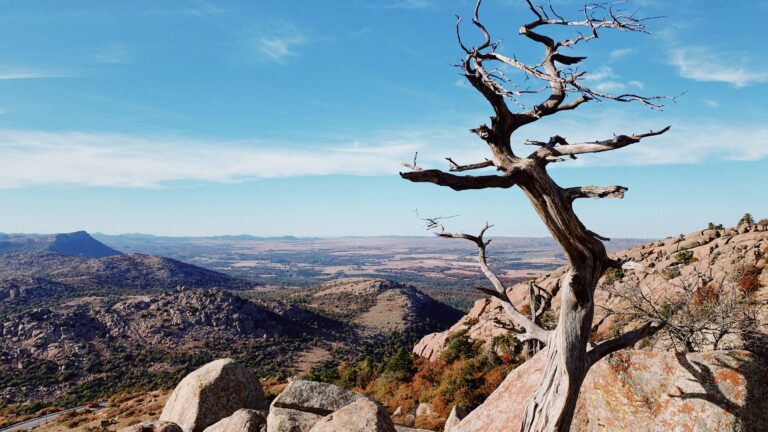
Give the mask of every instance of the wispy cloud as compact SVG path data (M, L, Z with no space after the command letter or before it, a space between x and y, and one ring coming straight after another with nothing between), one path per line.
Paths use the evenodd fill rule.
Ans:
M384 7L388 8L411 9L419 9L428 7L433 4L433 0L401 0L390 3Z
M609 55L612 59L617 59L628 56L629 55L635 52L635 49L629 48L620 48L622 49L617 49L610 52Z
M768 159L768 126L761 124L738 124L731 122L722 122L711 118L701 119L672 117L639 119L622 111L614 110L606 110L596 114L578 114L573 118L559 121L555 128L558 134L566 138L570 143L607 139L617 134L637 133L672 125L671 130L661 136L650 138L620 150L580 156L578 160L562 163L562 167L601 166L629 166L683 164L694 164L709 161L749 161ZM550 128L540 128L535 123L525 137L545 141L551 134ZM589 122L590 128L583 128Z
M603 81L609 79L613 79L618 77L615 73L612 67L608 66L603 66L597 68L593 71L586 74L583 79L585 81Z
M719 82L731 84L737 87L743 87L754 84L768 83L768 73L765 66L756 65L747 53L731 53L719 51L716 53L707 48L701 47L679 48L672 48L669 54L669 63L676 67L680 76L692 80L704 82Z
M587 82L593 82L592 87L597 90L603 92L619 92L631 87L637 89L641 89L645 86L641 81L633 80L626 82L621 81L619 75L615 73L612 67L608 66L602 66L589 73L584 76L583 80Z
M126 45L118 43L112 43L103 47L90 57L91 60L98 63L113 64L117 64L130 62L132 58L132 54L130 49Z
M477 162L488 156L486 146L470 137L466 125L414 127L413 132L383 131L371 134L366 140L344 139L333 142L279 142L259 140L228 141L159 135L131 135L110 133L50 132L15 130L0 130L0 188L16 188L38 185L64 185L143 188L160 187L178 181L235 182L257 178L329 175L395 175L401 169L400 162L413 160L414 152L419 151L418 165L427 168L446 168L445 156L463 163ZM578 115L554 124L533 124L517 137L516 142L526 138L546 140L554 130L572 142L610 138L615 133L641 132L673 124L672 131L618 151L580 156L578 160L562 163L563 167L691 164L714 160L760 160L768 158L768 126L678 119L643 120L611 110L597 114ZM517 149L522 156L532 149L526 147Z
M68 76L57 72L33 69L24 68L0 67L0 80L9 80L32 79L60 78Z
M305 33L292 24L284 23L280 25L275 25L256 36L255 43L258 54L264 59L272 61L283 61L288 58L298 56L297 48L309 41Z
M109 133L55 132L0 130L0 188L12 188L33 185L65 184L87 186L130 187L155 187L174 181L234 182L251 178L338 174L361 175L395 174L401 160L408 160L422 144L418 140L405 138L384 139L374 143L351 142L335 144L326 143L311 145L257 141L237 141L229 142L162 136L137 136Z

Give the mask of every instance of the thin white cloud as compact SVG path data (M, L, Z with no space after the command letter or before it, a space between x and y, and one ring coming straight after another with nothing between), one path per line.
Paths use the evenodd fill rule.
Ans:
M614 81L605 81L598 83L594 86L596 90L603 92L616 92L624 90L626 87L626 85L620 82Z
M22 68L11 68L7 67L5 68L0 67L0 80L10 80L33 79L59 78L66 77L66 75L49 71L37 70Z
M602 81L610 79L614 79L618 77L614 71L612 67L608 66L597 67L594 71L586 73L583 79L585 81Z
M653 137L619 150L579 156L577 160L555 165L564 167L597 166L628 166L682 164L694 164L707 161L722 160L755 161L768 158L768 126L760 124L737 124L708 119L681 118L661 116L654 120L649 118L639 120L635 117L621 111L608 110L595 114L579 114L567 120L559 120L553 129L572 143L607 139L617 134L641 133L650 130L656 130L668 125L672 126L670 131L660 136ZM546 141L551 133L552 124L545 128L535 124L522 138ZM583 127L588 123L590 128Z
M628 87L632 87L637 89L641 89L645 86L642 82L635 80L631 80L625 83L625 82L620 81L620 76L616 74L612 67L608 66L603 66L597 68L592 72L586 74L583 79L584 81L594 83L590 85L595 89L602 92L618 92L623 91Z
M689 48L673 48L669 53L669 63L677 68L680 76L691 80L703 82L719 82L731 84L737 87L743 87L754 84L768 83L768 72L765 72L766 67L755 64L747 53L731 53L719 51L715 53L709 49L701 47L691 47Z
M706 105L711 108L716 108L720 105L719 104L717 101L713 100L705 100Z
M298 55L297 48L309 41L304 33L293 25L284 23L278 26L274 26L270 29L256 36L255 42L257 53L264 59L272 61L282 61L290 57L294 57Z
M428 7L433 4L433 0L399 0L401 1L396 1L386 6L388 8L411 9L419 9Z
M105 46L100 50L91 56L91 60L98 63L113 64L118 64L131 62L132 54L130 50L126 45L118 43L113 43Z
M411 162L415 151L419 151L418 164L423 167L447 169L444 157L451 157L459 163L477 162L488 156L488 147L468 132L469 124L448 126L413 127L414 132L377 132L363 142L351 139L334 142L267 142L262 140L220 141L170 136L142 136L110 133L56 132L0 130L0 188L16 188L38 185L63 185L142 188L157 187L180 181L235 182L256 178L329 175L395 175L401 169L400 162ZM564 167L692 164L714 160L760 160L768 158L768 126L757 124L737 124L706 119L689 119L662 117L640 119L620 111L602 110L551 122L536 123L515 134L513 140L520 155L526 155L533 149L518 144L525 139L547 140L554 132L573 142L588 141L664 127L670 123L673 127L669 132L617 151L580 156L577 160L555 165Z
M120 187L156 187L168 182L185 181L232 182L250 178L340 174L359 175L376 175L397 173L399 162L410 158L422 143L406 137L387 139L371 144L366 143L302 145L294 143L267 143L259 141L239 142L226 142L158 136L136 136L106 133L21 131L17 130L0 130L0 188L12 188L32 185L61 184Z
M628 56L629 55L635 52L635 49L629 48L620 48L622 49L617 49L610 52L609 55L612 59L617 59Z

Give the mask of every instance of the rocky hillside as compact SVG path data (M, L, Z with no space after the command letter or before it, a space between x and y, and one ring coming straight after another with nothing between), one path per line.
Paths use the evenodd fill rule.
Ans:
M765 307L768 297L768 225L745 225L737 229L709 229L640 245L627 250L611 254L611 258L632 262L631 269L607 271L595 295L597 306L594 321L595 338L599 340L629 328L636 323L620 316L630 310L630 301L635 302L640 294L663 312L671 305L680 305L678 299L689 291L689 303L694 304L715 300L730 286L744 294L756 321L754 328L765 335L768 331ZM471 339L490 344L495 337L507 334L506 324L510 323L496 299L482 299L477 301L471 311L447 331L426 335L414 348L414 353L432 360L438 358L450 336L465 331ZM551 273L535 279L534 284L555 297L552 302L553 310L548 319L554 319L559 305L559 280L568 268L564 266ZM509 296L520 309L530 310L528 283L520 283L509 288ZM730 349L743 347L743 341L727 339L708 349Z
M290 354L305 350L322 334L300 326L252 302L221 290L198 289L122 298L88 297L80 298L49 308L38 308L10 315L0 325L0 406L31 401L56 403L61 405L103 397L121 389L167 386L194 367L223 354L238 357L263 375L278 374L291 365Z
M375 353L395 342L401 344L419 338L429 332L445 329L461 315L459 311L439 303L412 287L384 280L356 279L331 283L308 291L293 303L249 300L231 292L217 289L192 288L185 272L187 288L152 289L122 293L118 290L98 293L81 291L79 284L103 283L99 275L115 270L113 263L139 258L138 262L165 263L165 259L131 255L78 262L69 269L54 264L49 274L67 280L69 284L23 275L7 279L0 287L7 299L47 299L42 305L11 308L0 320L0 406L27 404L34 401L44 404L70 405L134 388L163 388L176 382L180 376L204 362L224 355L238 358L262 376L286 376L297 371L306 371L319 362L358 358ZM163 274L162 266L138 266L152 269L149 275ZM6 254L5 259L14 256L28 258L31 254ZM141 271L135 269L129 274L140 275Z
M78 232L46 235L24 234L8 234L0 233L0 253L41 252L47 252L65 255L95 258L120 255L121 253L96 240L83 230Z
M168 258L138 254L121 255L96 258L63 255L49 252L27 252L25 253L0 253L0 298L10 298L19 303L37 300L49 300L64 296L117 294L134 293L146 291L165 291L174 289L178 286L201 288L243 289L252 288L254 284L216 272Z
M306 304L308 309L318 311L331 317L337 318L358 326L366 332L387 334L397 331L428 331L433 328L446 328L455 323L462 315L460 311L437 301L412 286L383 279L355 278L347 278L324 283L312 293Z

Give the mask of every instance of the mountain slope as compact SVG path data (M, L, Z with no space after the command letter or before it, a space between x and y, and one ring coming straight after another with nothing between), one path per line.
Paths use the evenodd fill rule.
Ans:
M48 252L71 256L79 256L91 258L96 258L121 255L121 253L96 240L83 230L77 232L46 235L24 234L0 234L0 253Z
M259 369L265 375L277 373L283 365L285 353L303 346L309 340L295 324L256 304L221 290L196 289L115 299L87 297L76 299L53 307L28 310L11 315L0 324L0 406L27 401L81 401L110 394L122 388L167 385L195 366L221 356L235 356Z
M168 258L137 254L131 254L89 259L84 257L63 255L46 252L32 252L28 253L10 253L0 254L0 281L12 279L19 281L29 281L33 278L43 278L55 282L71 286L81 293L104 294L115 293L120 294L127 290L132 291L161 291L173 289L179 286L202 288L242 289L251 288L254 284L213 271Z
M389 334L395 331L425 333L437 328L445 328L456 322L463 315L460 311L435 300L412 286L383 279L359 278L344 278L321 284L308 300L307 306L330 316L339 318L361 327L366 332L374 334Z

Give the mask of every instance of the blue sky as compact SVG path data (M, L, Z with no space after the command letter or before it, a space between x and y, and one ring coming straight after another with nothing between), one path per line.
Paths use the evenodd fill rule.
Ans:
M141 232L172 235L238 234L315 236L425 234L414 210L423 215L461 215L451 221L450 228L474 231L487 220L496 225L496 235L541 236L547 233L519 191L495 190L459 193L429 185L407 183L395 175L417 150L421 166L446 168L445 156L469 163L488 156L485 145L467 131L486 121L492 110L463 80L454 65L461 55L454 36L454 14L469 16L474 2L458 0L375 0L270 2L181 0L128 2L0 0L0 232L56 232L83 229L108 233ZM635 104L593 103L519 130L513 140L544 139L556 133L576 142L672 125L670 133L618 151L584 157L551 170L562 186L622 184L630 189L625 199L578 202L578 210L590 229L607 236L659 237L698 229L710 221L732 224L746 211L768 218L768 107L768 50L762 42L768 1L753 1L729 9L723 2L635 0L627 4L647 16L666 16L651 23L652 36L609 31L574 53L587 55L588 83L597 89L683 96L659 113ZM518 25L531 18L522 0L486 0L481 15L503 52L534 62L539 48L516 34ZM573 0L553 1L561 13L575 15L581 4ZM477 38L470 27L463 27L468 41Z

